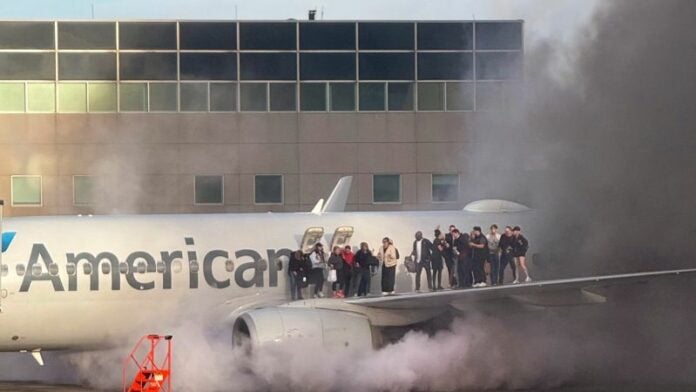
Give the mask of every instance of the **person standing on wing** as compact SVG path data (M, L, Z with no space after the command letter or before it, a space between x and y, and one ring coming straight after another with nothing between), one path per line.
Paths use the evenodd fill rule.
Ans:
M313 252L309 256L312 266L311 275L313 283L315 284L313 297L315 298L319 297L320 298L324 297L323 291L324 279L324 273L326 266L325 255L323 249L323 245L319 243L315 245Z
M499 281L500 269L500 253L499 244L501 236L497 231L499 227L495 224L490 226L489 234L486 237L488 244L489 253L488 260L490 264L490 281L491 285L498 285Z
M395 292L395 278L397 262L398 258L396 249L391 239L385 237L382 242L382 245L378 253L378 259L382 264L382 295L393 295Z
M523 270L526 276L525 282L532 282L528 269L526 262L526 254L528 250L529 244L528 240L522 235L520 226L515 226L513 230L513 235L514 239L513 244L513 255L515 259L516 264L520 267L520 274Z
M432 243L427 239L423 238L422 231L415 232L415 240L413 243L413 248L411 254L416 263L416 277L415 288L416 292L420 292L421 275L424 268L426 272L427 284L430 291L433 291L432 282L431 264L432 248Z
M486 287L485 263L489 255L488 243L486 238L482 233L481 227L475 226L472 232L469 245L471 248L471 258L473 265L473 270L474 282L473 287Z

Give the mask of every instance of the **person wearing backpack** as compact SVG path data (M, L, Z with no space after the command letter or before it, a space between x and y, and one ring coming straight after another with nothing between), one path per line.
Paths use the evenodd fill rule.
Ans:
M399 256L398 251L395 247L392 240L387 237L385 237L382 242L378 255L378 259L382 264L382 295L391 295L395 294L395 280L396 268Z

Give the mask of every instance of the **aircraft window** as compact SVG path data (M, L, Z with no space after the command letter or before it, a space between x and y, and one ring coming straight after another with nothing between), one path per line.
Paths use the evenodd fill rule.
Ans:
M7 276L8 274L9 269L7 265L2 265L1 268L1 272L2 276Z
M16 267L16 272L18 276L23 276L25 273L25 266L22 264L18 264Z
M264 259L261 259L259 260L257 265L259 270L264 271L268 269L268 261Z
M234 262L235 261L227 259L225 263L225 268L227 272L232 272L234 269Z
M108 263L102 263L101 265L101 269L103 274L109 274L111 270L111 265Z
M66 271L68 275L73 276L76 274L76 268L75 264L67 264L66 267Z
M40 265L36 265L32 266L32 275L37 277L41 275L42 273L42 266Z
M144 261L140 261L137 265L136 269L139 274L144 274L147 270L147 266L145 262Z
M124 263L120 263L119 266L119 272L122 274L127 274L128 272L128 264Z
M48 269L49 273L53 276L57 276L59 272L59 268L57 264L53 263L51 264L50 264Z
M174 273L180 273L182 270L183 269L181 261L177 260L173 262L172 261L171 268Z
M87 263L83 265L83 271L85 275L91 275L92 271L92 265Z
M276 262L276 267L277 271L282 271L283 269L283 263L281 259L277 259Z
M164 263L160 261L156 263L156 269L158 273L164 273L166 269L166 267Z
M198 262L194 261L191 261L190 264L190 272L195 273L197 273L199 270L199 266Z

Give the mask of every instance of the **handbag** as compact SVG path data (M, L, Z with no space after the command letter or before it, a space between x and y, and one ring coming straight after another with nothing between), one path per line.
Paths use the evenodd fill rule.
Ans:
M412 273L416 273L417 268L416 267L416 263L413 257L409 256L407 257L406 258L404 263L407 271L407 272Z
M327 281L330 282L336 282L337 280L337 271L334 269L330 269L328 275Z

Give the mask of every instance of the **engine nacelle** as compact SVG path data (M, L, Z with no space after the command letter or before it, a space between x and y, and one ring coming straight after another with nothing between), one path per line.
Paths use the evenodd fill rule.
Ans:
M321 345L331 348L346 348L362 350L369 350L376 346L372 328L366 316L347 312L321 309L268 307L249 311L242 314L235 320L233 328L233 339L236 345L240 345L247 339L252 347L291 341L300 341L304 343Z

